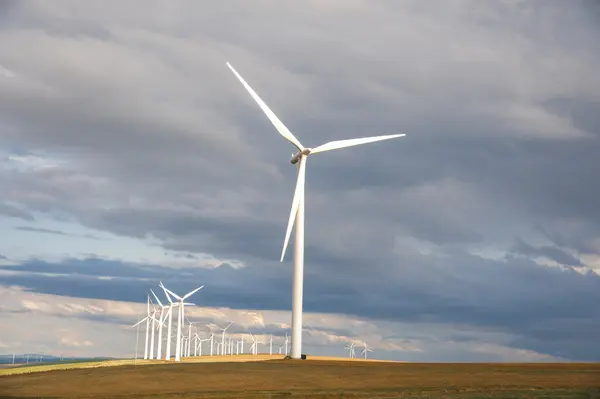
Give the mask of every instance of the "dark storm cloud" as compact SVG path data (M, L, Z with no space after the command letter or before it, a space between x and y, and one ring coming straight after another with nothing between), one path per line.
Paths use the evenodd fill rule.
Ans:
M599 187L595 174L600 168L600 121L595 110L599 105L597 4L548 1L544 5L478 2L431 4L419 1L372 4L364 2L316 3L295 8L269 1L263 9L240 1L231 13L231 4L173 6L158 2L149 8L107 7L96 2L74 7L15 2L0 19L0 64L13 77L0 76L0 135L7 148L67 162L52 168L20 171L0 168L0 182L6 202L0 205L1 214L32 220L31 213L70 215L88 227L134 238L156 237L165 249L180 251L191 258L205 252L220 258L243 261L245 268L171 269L94 260L48 263L33 260L13 269L29 272L1 276L0 281L43 292L87 297L142 301L149 282L161 279L183 292L207 282L202 298L214 306L273 309L290 309L292 245L283 265L278 262L293 191L295 168L288 163L293 149L275 130L223 63L228 59L307 147L333 140L403 131L405 138L312 156L307 167L306 310L347 313L391 320L461 322L520 333L524 347L576 357L600 354L587 332L597 324L598 277L576 273L570 266L587 266L580 254L600 254ZM468 253L474 247L516 254L494 262ZM541 266L529 259L544 256L566 266L564 271ZM566 340L569 334L581 338L581 345ZM544 331L534 329L535 323L547 323ZM61 273L65 276L45 277L38 273ZM549 243L532 245L540 235ZM397 249L397 240L414 239Z

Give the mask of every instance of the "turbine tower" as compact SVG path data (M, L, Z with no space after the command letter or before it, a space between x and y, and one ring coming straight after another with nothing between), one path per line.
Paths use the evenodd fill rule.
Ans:
M336 141L329 142L314 148L306 148L300 142L279 119L248 84L227 61L227 65L263 111L280 134L295 146L298 151L291 159L292 164L298 163L298 176L280 262L282 263L295 219L296 228L295 233L293 282L292 297L292 343L291 358L300 360L302 352L302 316L304 252L304 194L306 162L309 155L332 150L405 136L405 134L397 134Z

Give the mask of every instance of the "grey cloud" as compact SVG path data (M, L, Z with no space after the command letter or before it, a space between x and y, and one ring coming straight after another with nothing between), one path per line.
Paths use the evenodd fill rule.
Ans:
M34 220L33 216L27 211L22 209L19 207L10 204L4 203L0 203L0 214L12 217L14 217L30 221Z
M553 246L545 246L535 247L528 244L522 240L518 239L512 250L516 253L534 257L539 256L543 256L555 261L560 264L567 265L577 266L581 265L581 261L578 259L558 248Z
M14 228L16 230L32 232L41 233L60 235L65 236L69 236L87 238L97 240L102 240L104 239L94 235L88 234L84 234L82 235L69 233L58 230L42 228L38 228L29 226L18 226Z

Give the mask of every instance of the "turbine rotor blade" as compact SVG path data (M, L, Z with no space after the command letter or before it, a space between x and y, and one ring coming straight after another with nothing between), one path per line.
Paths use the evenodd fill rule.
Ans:
M204 285L201 286L190 292L184 296L183 297L182 299L184 300L186 299L204 287Z
M162 303L160 301L156 295L153 291L154 290L150 289L151 292L154 297L157 301L160 306L163 307Z
M142 319L137 323L132 326L133 327L135 327L143 322L150 317L148 317L148 316Z
M170 291L162 284L162 280L161 282L160 280L159 285L163 290L170 304L172 304L174 303L171 298L168 291Z
M297 182L294 194L291 210L282 251L280 262L284 262L283 261L287 247L296 216L300 203L304 198L305 176L306 164L307 158L304 156L302 156L299 161L300 164L298 173Z
M353 146L369 143L405 136L405 134L393 134L395 135L390 135L369 137L352 139L336 141L329 142L312 149L310 151L311 154L333 150Z
M263 111L281 135L289 141L301 151L305 148L302 145L298 140L289 130L270 109L258 95L239 74L231 65L229 62L226 62L227 65L246 89Z
M174 298L178 300L182 300L183 299L165 287L163 285L162 289L166 291L165 292L169 294L174 297Z

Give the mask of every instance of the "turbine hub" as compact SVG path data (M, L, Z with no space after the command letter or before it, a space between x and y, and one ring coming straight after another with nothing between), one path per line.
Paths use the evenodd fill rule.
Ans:
M311 148L305 148L304 150L300 151L293 155L291 161L289 161L293 164L296 164L300 159L303 156L307 156L310 154Z

